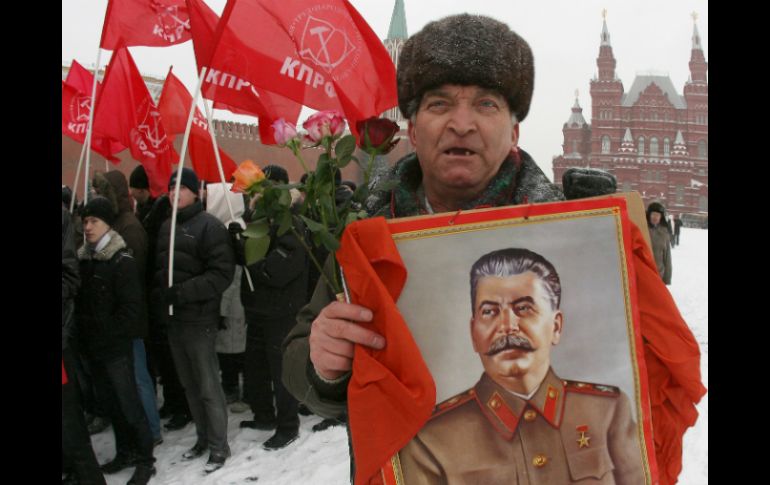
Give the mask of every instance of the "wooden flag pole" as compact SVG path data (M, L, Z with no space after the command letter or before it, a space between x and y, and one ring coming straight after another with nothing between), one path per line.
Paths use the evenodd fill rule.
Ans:
M207 119L208 125L218 169L222 183L225 188L225 199L230 215L230 220L235 221L234 211L227 192L227 187L220 156L214 128L212 113L205 98L204 97L203 102ZM248 270L244 264L244 271L251 291L254 291L253 283ZM236 237L240 240L240 234Z

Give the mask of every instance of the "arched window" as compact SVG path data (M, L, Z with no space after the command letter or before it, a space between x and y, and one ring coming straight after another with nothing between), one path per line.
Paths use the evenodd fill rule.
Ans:
M708 157L707 146L706 141L702 140L698 142L698 156L701 158L706 158Z
M658 154L658 140L656 137L652 137L650 141L650 145L649 154L653 156L657 156Z
M573 140L572 143L572 153L578 153L577 144L577 140Z
M670 139L668 138L664 138L663 145L663 155L665 156L669 156L670 154Z
M601 152L604 154L610 153L610 149L611 145L610 138L608 135L604 135L601 140Z
M643 155L645 150L645 141L644 137L639 137L638 140L638 153L639 155Z

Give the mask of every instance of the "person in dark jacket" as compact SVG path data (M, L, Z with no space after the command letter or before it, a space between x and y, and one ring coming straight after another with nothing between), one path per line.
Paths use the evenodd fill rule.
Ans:
M134 213L139 221L143 221L144 219L151 210L156 199L152 195L149 189L149 181L144 167L140 164L132 171L129 177L129 184L130 194L136 202Z
M234 256L229 234L223 223L209 213L204 212L198 197L199 186L197 177L191 169L183 168L179 183L179 199L174 242L173 285L168 284L171 219L167 219L161 226L157 244L155 284L153 291L153 310L166 316L169 343L176 368L185 391L197 432L197 441L194 447L182 455L187 460L197 458L209 449L209 459L204 468L208 473L222 467L230 454L227 438L227 408L224 394L219 378L219 367L215 346L220 317L219 313L222 294L231 283L234 273ZM173 172L169 184L169 198L173 200L177 189L177 173Z
M132 331L137 325L137 320L144 318L144 306L140 279L136 261L127 249L124 239L111 227L117 217L108 198L96 196L87 203L82 213L86 244L78 250L79 269L83 284L76 303L76 320L81 349L90 363L95 385L105 399L105 405L113 423L116 445L116 454L113 460L101 467L105 473L114 473L133 465L137 466L129 484L146 484L155 472L152 435L138 394L133 362Z
M254 419L240 422L240 426L256 429L276 429L276 433L263 444L264 448L271 450L283 448L297 438L299 429L298 402L286 389L281 381L282 369L281 343L294 324L297 311L305 303L308 273L307 252L291 231L277 236L278 223L270 221L270 245L264 258L247 267L254 285L254 291L250 290L244 274L241 284L241 300L245 311L247 327L247 336L244 367L245 395L254 415ZM263 169L267 178L279 183L288 183L288 174L281 166L269 165ZM245 264L243 253L244 238L234 238L238 263ZM238 234L243 231L239 224L234 223L230 225L231 233ZM273 392L269 394L269 386L263 385L268 379L272 382ZM299 227L296 233L303 234L304 228ZM275 412L272 404L275 396Z
M93 186L97 193L107 198L111 203L116 215L113 229L121 235L135 259L139 270L143 297L146 298L147 288L145 284L147 263L147 234L141 223L133 213L132 205L129 198L128 185L125 177L121 171L110 171L105 173L96 172L93 181ZM147 316L137 320L137 326L132 331L135 372L140 396L148 420L155 444L161 443L160 418L158 412L154 382L148 370L146 348L144 340L147 336Z
M72 470L78 483L104 485L105 481L94 453L89 436L78 391L77 374L70 342L74 317L75 297L80 285L80 280L74 238L74 230L68 210L63 207L62 212L62 363L63 371L62 394L62 454L65 462Z
M665 221L665 208L660 202L652 202L647 209L648 230L649 230L652 247L652 252L660 275L666 285L670 285L672 274L671 245L671 238L670 233Z

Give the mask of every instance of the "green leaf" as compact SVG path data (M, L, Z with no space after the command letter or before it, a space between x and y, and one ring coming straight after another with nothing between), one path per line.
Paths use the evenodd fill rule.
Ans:
M291 195L289 191L287 190L282 190L280 193L279 198L278 200L281 205L286 207L288 208L291 204Z
M355 151L356 145L355 137L352 135L347 135L338 141L335 147L335 152L337 159L337 166L341 168L347 166L351 159L353 152Z
M269 225L265 218L248 224L243 233L243 235L249 239L255 238L256 239L261 238L269 234Z
M346 226L359 219L359 216L357 212L352 212L348 213L345 219L345 226Z
M325 230L325 227L321 224L307 217L303 216L301 216L301 217L303 221L306 225L309 230L313 233L317 233L321 231Z
M270 244L270 235L264 235L263 237L257 238L248 238L245 243L244 248L245 257L247 265L253 264L264 258L268 251Z
M324 230L318 233L321 241L324 247L330 251L336 251L339 247L339 243L324 227Z
M291 229L292 225L292 217L291 213L287 211L280 215L280 224L277 233L278 236L281 236Z

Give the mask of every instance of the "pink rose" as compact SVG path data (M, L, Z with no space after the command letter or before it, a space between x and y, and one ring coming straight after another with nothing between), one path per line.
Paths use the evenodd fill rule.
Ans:
M280 118L271 125L274 131L274 137L278 145L285 146L293 139L297 138L297 133L296 126L287 122L282 118Z
M344 133L345 125L345 119L338 111L332 110L318 112L311 116L303 124L303 128L308 131L304 138L308 141L314 144L319 144L324 138L329 137L335 139L339 137Z

